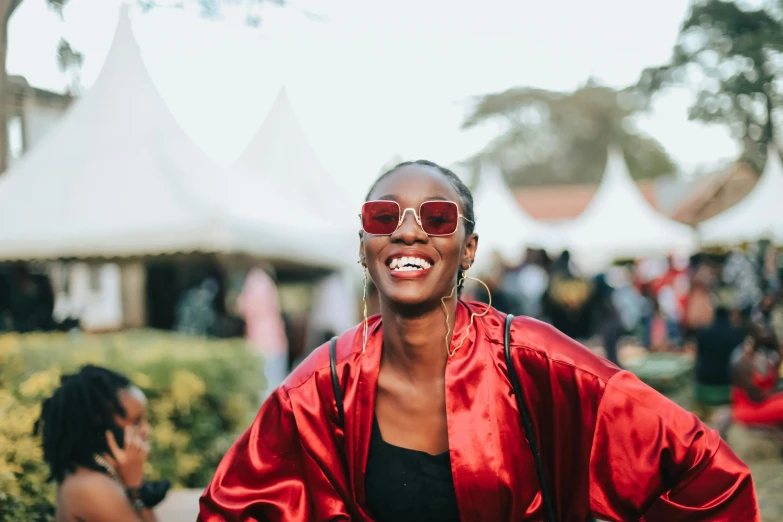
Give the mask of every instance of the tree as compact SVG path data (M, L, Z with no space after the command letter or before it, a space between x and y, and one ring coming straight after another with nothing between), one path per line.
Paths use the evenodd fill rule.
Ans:
M60 70L65 73L69 74L70 78L69 94L74 95L79 95L81 88L80 74L83 61L83 57L82 53L73 50L67 40L61 39L58 45L57 54L57 60Z
M734 2L719 0L701 0L693 5L680 30L670 62L662 66L649 68L643 72L638 83L639 92L649 96L670 85L691 85L696 93L696 99L689 111L689 119L726 125L742 145L742 158L760 170L763 166L767 143L773 140L775 119L780 116L780 83L783 79L783 2L769 0L758 9L747 9Z
M657 141L643 135L633 128L632 118L642 106L636 99L638 93L620 92L591 82L571 94L524 87L513 88L503 92L481 96L476 100L472 111L463 123L463 128L471 128L489 122L499 123L504 131L482 151L470 160L476 165L484 158L498 162L511 185L531 185L581 183L598 183L605 167L607 149L612 142L624 150L631 173L635 178L648 178L672 172L673 164Z
M286 5L286 0L171 0L167 2L160 0L137 0L137 2L144 11L165 6L179 8L184 7L186 1L195 1L201 9L201 15L205 18L212 19L216 19L220 18L222 8L226 6L235 6L244 5L248 10L245 21L249 26L258 27L261 23L261 17L256 9L261 7L264 4L270 4L282 6Z
M7 124L7 104L8 92L6 68L8 37L8 28L10 19L15 10L20 6L23 0L0 0L0 170L0 174L5 171L7 164L8 149ZM248 7L247 23L254 26L260 25L261 17L252 9L266 3L270 3L281 6L285 5L286 0L177 0L170 2L155 0L136 0L143 10L147 10L157 7L184 7L185 2L197 2L201 9L204 16L210 18L219 18L221 6L228 5L237 6L243 4ZM58 62L62 71L72 73L76 72L81 62L81 54L73 50L67 42L61 40L58 46ZM64 8L69 0L46 0L47 4L62 17Z
M6 67L8 32L8 24L10 17L18 6L21 4L22 0L0 0L0 71L3 71L0 75L0 172L4 171L7 165L8 149L8 140L7 117L8 93Z

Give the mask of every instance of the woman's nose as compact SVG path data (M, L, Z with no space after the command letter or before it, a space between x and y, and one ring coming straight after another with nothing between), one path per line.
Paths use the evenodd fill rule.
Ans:
M405 209L400 225L392 236L392 239L396 238L405 242L410 243L422 240L422 235L425 240L427 236L423 231L418 222L416 214L413 209Z

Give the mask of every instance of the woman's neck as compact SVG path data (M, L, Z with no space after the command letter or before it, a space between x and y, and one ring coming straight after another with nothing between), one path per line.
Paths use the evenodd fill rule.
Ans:
M391 307L381 305L381 312L383 328L383 348L381 365L388 368L413 382L430 381L444 378L449 346L454 329L457 305L457 298L446 301L448 313L448 327L443 307L439 302L437 307L430 307L420 313L410 315L399 313Z

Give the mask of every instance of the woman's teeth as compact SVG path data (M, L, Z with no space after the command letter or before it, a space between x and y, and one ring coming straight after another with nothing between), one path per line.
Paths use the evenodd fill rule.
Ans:
M432 266L429 262L421 258L413 257L400 257L392 260L390 264L390 269L394 271L400 271L423 270L428 269Z

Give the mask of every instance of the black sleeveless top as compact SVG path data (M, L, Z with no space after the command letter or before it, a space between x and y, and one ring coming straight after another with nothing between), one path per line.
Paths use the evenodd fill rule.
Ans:
M434 456L422 451L398 447L387 443L383 440L377 419L373 416L373 425L365 478L367 505L373 517L380 522L425 522L459 522L460 519L451 471L449 451Z

